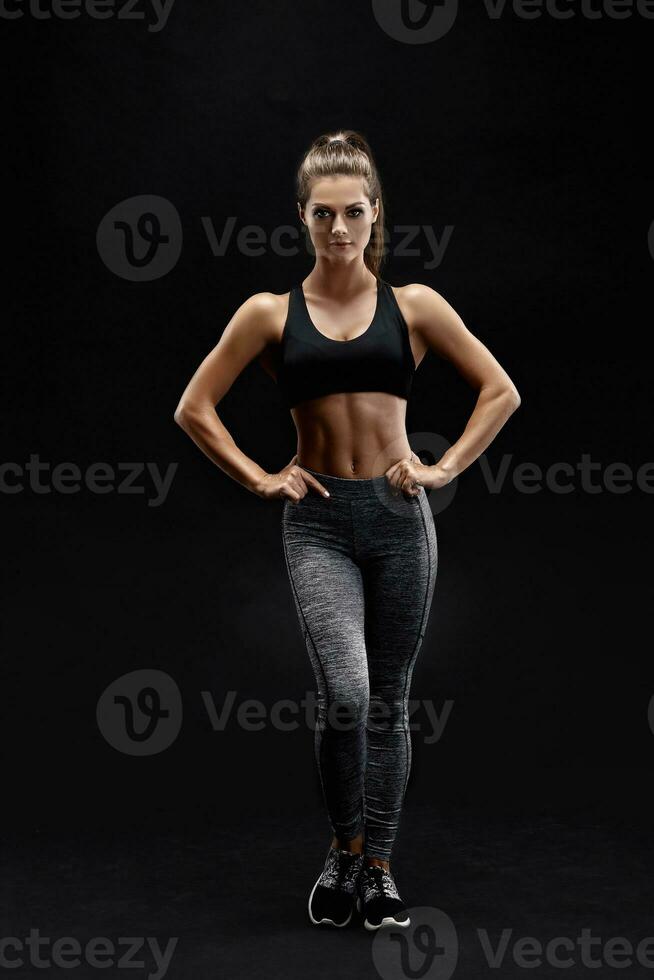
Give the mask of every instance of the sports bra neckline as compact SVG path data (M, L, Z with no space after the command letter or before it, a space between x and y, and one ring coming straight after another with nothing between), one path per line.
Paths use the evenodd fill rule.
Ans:
M377 279L377 292L375 309L372 320L364 332L348 340L339 340L327 336L318 329L312 319L309 312L304 293L302 282L299 283L297 287L302 304L302 308L308 324L314 334L329 343L343 345L352 344L363 339L371 334L379 316L381 305L381 294L383 286L383 280Z

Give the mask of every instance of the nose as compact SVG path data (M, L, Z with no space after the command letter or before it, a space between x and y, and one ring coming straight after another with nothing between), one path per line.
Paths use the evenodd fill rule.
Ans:
M344 220L342 218L336 217L334 220L332 227L332 234L336 237L347 237L347 227Z

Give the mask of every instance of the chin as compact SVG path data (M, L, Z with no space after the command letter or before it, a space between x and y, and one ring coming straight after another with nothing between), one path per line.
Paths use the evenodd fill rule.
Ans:
M327 253L333 256L336 256L341 259L351 259L359 255L361 251L355 244L345 249L334 248L329 246L327 248Z

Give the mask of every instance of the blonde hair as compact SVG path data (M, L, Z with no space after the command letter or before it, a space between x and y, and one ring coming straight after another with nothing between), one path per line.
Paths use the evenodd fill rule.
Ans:
M378 216L372 226L370 239L364 251L364 262L376 278L380 279L380 270L384 257L384 205L379 174L370 148L365 138L355 130L341 130L317 137L305 153L299 165L296 176L296 197L303 209L310 195L312 182L317 178L340 175L361 177L364 182L365 193L372 204L377 199L379 207Z

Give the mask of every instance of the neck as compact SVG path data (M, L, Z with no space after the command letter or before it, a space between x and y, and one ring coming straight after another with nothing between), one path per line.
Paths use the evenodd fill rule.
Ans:
M346 265L330 262L325 259L318 259L313 269L307 278L306 283L308 287L325 296L335 295L340 298L359 295L366 289L377 285L377 280L361 258Z

